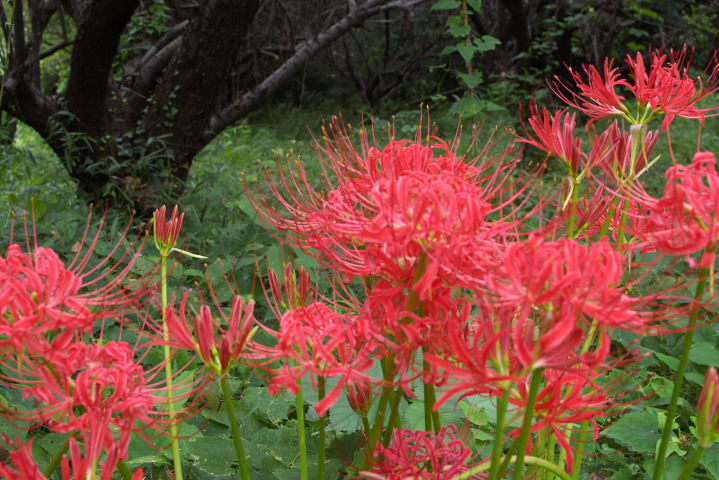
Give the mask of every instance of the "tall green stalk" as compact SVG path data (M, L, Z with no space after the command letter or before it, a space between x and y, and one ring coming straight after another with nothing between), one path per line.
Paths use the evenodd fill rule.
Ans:
M505 424L505 419L509 403L510 389L506 387L497 406L497 415L496 428L490 467L489 479L495 479L499 478L502 461L503 444Z
M243 446L240 429L236 417L232 400L232 397L227 376L222 376L220 380L222 394L224 399L224 403L228 416L232 430L233 440L240 472L240 478L243 480L250 480L249 466L247 462L247 457Z
M660 480L663 472L666 454L672 431L672 427L677 408L679 398L689 357L689 353L692 346L694 333L700 308L695 304L692 310L687 328L687 332L684 336L683 350L679 359L679 365L675 377L673 390L663 430L660 446L657 452L653 480ZM694 299L697 303L703 296L705 291L709 269L703 268L698 271L699 283L696 290Z
M317 480L325 480L325 455L326 427L326 416L322 416L318 418L319 437L318 458L318 471ZM318 379L318 396L319 400L324 399L326 392L326 382L325 377L319 376Z
M301 380L299 380L300 388L296 396L299 445L300 455L301 480L309 480L308 470L307 449L305 432L304 409L304 404L302 391Z
M179 442L179 430L176 421L176 413L173 382L173 372L171 358L171 353L169 343L169 332L167 324L168 292L167 294L167 255L161 255L161 286L162 308L163 330L163 339L165 344L163 347L165 362L165 371L168 396L168 408L172 440L171 447L173 455L173 462L176 480L183 480L182 463Z
M534 409L542 378L543 369L540 368L533 371L530 386L527 403L525 411L524 420L517 453L517 462L515 465L514 480L522 480L522 473L526 451L531 433L531 427L534 414Z

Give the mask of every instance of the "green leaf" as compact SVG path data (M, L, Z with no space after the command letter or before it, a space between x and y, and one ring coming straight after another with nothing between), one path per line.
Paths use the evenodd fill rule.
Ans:
M479 13L481 10L482 5L481 0L467 0L467 4L476 12Z
M477 51L481 53L494 50L496 46L501 44L501 41L494 37L487 35L482 36L474 39L474 43L477 47Z
M679 360L674 357L669 356L658 352L654 352L657 358L663 362L670 368L675 371L678 369L679 364Z
M482 71L475 71L470 74L458 73L458 75L462 80L468 88L473 89L480 85L482 81Z
M719 444L715 443L710 449L706 451L700 461L700 464L705 467L707 471L715 480L719 480Z
M476 50L473 45L469 45L462 43L457 44L457 50L465 61L467 65L471 62Z
M470 34L472 30L471 25L465 24L462 18L458 16L452 16L447 20L447 24L451 35L457 38L463 38Z
M192 469L197 469L212 476L219 477L227 477L235 473L236 455L232 439L221 437L205 437L197 435L182 442L183 449L185 456L193 462Z
M691 361L700 365L706 365L708 366L719 365L719 351L715 344L704 342L694 343L689 354L689 358Z
M285 392L282 392L276 396L272 396L266 387L249 387L244 390L242 397L242 404L246 410L255 410L259 416L268 420L274 424L279 424L281 420L287 420L289 407L287 400L291 401L295 398Z
M443 49L440 53L440 55L447 55L453 53L457 51L457 47L452 45L453 46L448 46Z
M657 425L657 418L656 414L648 412L630 413L623 417L604 431L604 435L615 440L629 449L635 452L644 453L654 453L656 448L656 443L662 438Z
M458 0L438 0L430 9L430 11L443 10L448 10L462 7L461 6L461 2Z

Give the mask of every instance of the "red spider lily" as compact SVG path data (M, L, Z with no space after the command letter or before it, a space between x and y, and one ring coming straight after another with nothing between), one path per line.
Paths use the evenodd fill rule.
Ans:
M136 315L150 296L154 271L149 271L137 278L134 270L144 245L145 237L138 237L122 255L118 253L130 228L129 223L121 239L107 255L90 268L102 231L100 227L92 240L88 240L91 222L90 216L73 260L64 263L53 250L38 246L36 237L31 248L31 235L26 221L26 250L11 242L7 256L0 260L0 345L6 355L26 353L42 356L44 351L49 348L48 339L62 332L76 334L89 332L97 323L109 318L123 323L126 316Z
M616 115L628 114L629 110L624 104L625 97L618 94L615 89L619 86L630 87L629 83L617 73L619 69L613 66L613 62L607 59L604 64L604 79L594 66L583 66L584 71L588 78L586 83L579 72L574 72L570 66L569 70L581 93L577 94L572 92L555 76L556 82L549 85L552 89L565 103L578 109L592 118L586 127L598 120ZM563 89L570 92L570 96L564 93Z
M505 256L505 268L493 278L492 288L502 303L524 306L522 315L527 315L531 306L552 306L551 311L557 312L561 308L568 308L579 320L584 319L588 324L595 320L603 327L619 328L642 332L647 328L646 319L637 312L638 303L626 294L620 286L625 272L625 263L622 255L605 241L596 242L586 246L572 239L562 239L552 242L544 242L538 238L533 241L508 245Z
M701 392L697 407L697 440L699 445L704 448L710 448L715 441L719 438L719 376L715 367L710 367L706 372L704 385Z
M601 376L584 372L570 372L548 369L543 372L543 377L546 382L538 394L533 414L535 419L531 428L532 433L550 429L567 456L567 471L572 471L574 463L573 453L576 448L571 445L571 429L585 421L589 421L596 441L599 435L599 427L596 421L612 414L610 407L618 405L621 396L614 391L619 385L599 385L594 378ZM510 404L520 408L525 408L529 385L522 381L517 386L516 394L510 396ZM516 438L521 434L521 427L509 433ZM531 452L531 445L527 448Z
M256 330L253 326L255 322L254 313L254 300L246 304L241 296L235 296L233 301L231 314L229 319L220 308L221 315L227 327L222 327L212 314L210 307L202 304L199 314L194 317L194 334L190 327L190 322L187 317L187 301L191 292L187 291L181 302L179 318L173 309L168 309L167 324L171 345L176 348L182 348L195 351L206 366L217 376L224 376L235 363L239 361Z
M652 225L640 234L648 242L649 246L671 255L685 255L693 266L709 266L713 263L712 256L719 246L719 219L716 214L719 210L719 175L716 170L716 158L712 152L698 152L689 166L676 165L669 168L666 173L667 181L662 198L658 199L652 197L636 182L626 187L626 194L629 200L648 210L647 221ZM701 251L706 253L698 264L688 256Z
M565 115L567 110L560 110L552 117L545 107L541 115L535 102L530 105L531 115L529 119L530 125L535 132L536 138L527 132L527 138L518 138L518 142L526 143L534 146L545 152L562 160L573 177L577 177L580 173L582 156L581 139L574 137L574 130L576 125L575 114Z
M512 217L517 207L514 202L532 186L523 186L512 192L509 183L509 173L514 164L500 161L490 159L478 165L464 162L443 142L434 138L428 146L409 142L392 142L383 150L368 148L361 156L348 145L328 146L322 152L328 159L328 169L333 171L339 183L326 194L318 192L307 179L302 168L281 176L281 186L269 179L272 195L289 213L289 218L278 213L266 202L248 193L260 216L282 232L282 241L307 251L346 276L381 277L406 286L425 298L434 279L455 275L459 265L468 263L466 252L481 239L491 238L518 230L521 222ZM420 267L420 260L423 256L427 263ZM500 217L491 222L489 216ZM503 215L507 209L513 213Z
M461 439L457 438L457 428L454 424L441 428L439 433L424 431L416 431L400 429L394 431L394 436L391 444L387 448L379 444L373 455L382 460L373 465L371 470L359 472L361 478L373 480L450 480L467 471L473 466L469 463L473 456L472 451ZM487 473L481 473L466 478L471 479L487 479Z
M161 208L155 211L153 216L154 232L154 240L157 248L162 256L168 256L176 246L178 241L184 219L184 213L179 214L178 206L174 207L169 221L167 220L166 211L166 206L163 205Z
M12 441L5 436L5 442L11 449L9 453L9 464L0 463L0 476L9 480L49 480L41 471L33 458L32 449L33 439L26 443L22 443L19 439ZM98 480L111 480L114 474L115 465L110 465L108 461L102 469L102 476L95 476L97 464L89 461L83 457L76 439L70 437L69 442L70 456L63 457L61 472L63 480L77 480L90 478ZM136 470L131 480L140 480L144 477L142 468Z
M111 473L119 461L126 458L132 433L144 430L158 421L155 407L168 401L161 397L162 389L149 385L150 375L134 360L135 352L127 343L111 341L105 345L91 345L68 341L72 336L65 334L57 337L44 357L27 356L13 368L15 381L6 385L22 390L23 398L33 398L40 407L34 411L5 411L3 415L15 421L32 422L59 433L72 433L83 440L86 461L94 469L102 454L106 453L106 466Z
M629 55L627 61L633 74L634 80L633 84L629 86L641 106L648 105L653 111L652 116L667 114L661 129L666 131L673 120L677 116L685 118L703 119L707 113L719 107L700 109L695 105L701 100L711 95L719 89L719 84L716 79L717 67L711 72L708 83L704 85L701 76L696 80L689 77L687 72L688 68L684 61L686 50L673 58L666 64L668 55L657 52L651 53L651 70L647 73L642 55L638 52L636 61Z
M719 89L717 78L718 69L715 62L710 66L711 70L708 82L704 83L701 77L696 80L690 79L687 73L689 63L685 61L686 51L668 60L668 55L657 52L652 53L651 67L648 74L642 56L639 52L635 61L630 55L627 61L633 77L633 83L621 78L609 60L604 61L604 79L594 66L583 67L588 79L586 83L580 74L569 69L580 91L575 94L558 79L550 88L566 103L582 111L591 118L588 127L597 120L616 115L624 117L632 124L645 125L660 115L666 114L661 130L667 130L675 117L703 119L707 113L719 107L700 109L696 104ZM627 88L636 96L640 109L635 117L624 103L625 98L617 93L615 89L621 85Z
M267 358L269 363L279 360L284 360L284 364L278 369L266 367L272 377L269 391L273 396L285 389L296 395L300 388L299 381L310 372L314 383L316 375L327 378L339 378L336 386L314 406L319 416L324 416L329 408L336 402L346 386L372 380L366 373L374 364L365 340L354 331L352 321L348 316L336 313L323 303L316 302L309 305L296 308L284 314L280 320L280 329L277 333L263 326L266 331L278 339L278 345L270 347L254 344L253 348L257 357Z

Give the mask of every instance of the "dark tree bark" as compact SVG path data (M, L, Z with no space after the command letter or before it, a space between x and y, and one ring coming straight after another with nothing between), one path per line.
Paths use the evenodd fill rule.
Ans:
M64 162L70 174L78 181L78 191L89 201L108 201L132 206L142 214L152 211L159 203L181 193L194 157L212 138L251 112L303 68L307 61L362 22L385 9L408 7L424 0L335 0L329 14L313 24L326 26L301 29L281 48L286 59L263 77L237 77L237 64L259 47L248 40L261 1L257 0L197 0L193 2L166 0L172 20L158 36L145 36L129 26L153 3L134 0L17 0L13 15L7 6L0 5L1 28L10 53L0 108L36 130ZM67 88L59 96L41 91L40 58L71 46L72 52ZM52 21L74 21L76 35L48 47L43 33ZM7 20L14 22L14 28L9 30Z

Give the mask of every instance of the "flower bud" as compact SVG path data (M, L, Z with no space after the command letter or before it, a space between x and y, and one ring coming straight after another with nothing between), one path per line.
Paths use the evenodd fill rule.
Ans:
M719 438L719 376L715 367L710 367L706 374L704 386L701 393L697 407L697 438L699 446L703 448L710 448L713 443Z

